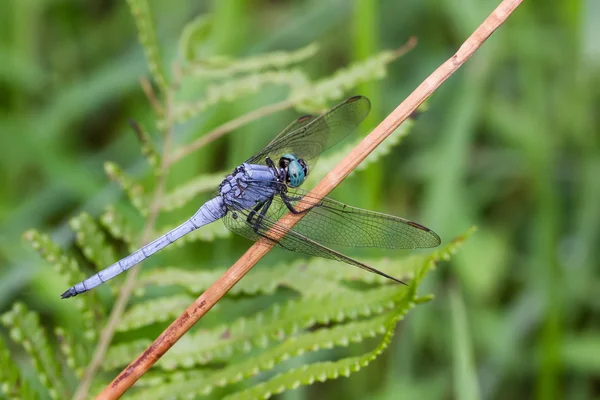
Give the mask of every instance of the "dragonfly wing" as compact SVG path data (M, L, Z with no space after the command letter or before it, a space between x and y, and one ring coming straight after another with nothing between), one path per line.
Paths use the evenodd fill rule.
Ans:
M322 116L309 120L308 123L300 124L299 128L292 131L285 129L286 134L281 134L265 148L246 161L251 164L264 164L267 156L276 162L283 154L291 153L305 160L310 167L314 166L320 153L331 147L349 135L366 117L370 110L370 102L366 97L356 96L350 98L338 105Z
M403 218L353 207L328 198L324 198L319 201L317 206L312 209L294 226L293 230L317 242L350 247L369 247L407 249L437 247L441 242L439 236L430 229L419 224ZM311 198L308 192L298 189L288 188L287 196L292 207L302 209L313 202L308 203ZM266 215L275 222L289 210L281 197L276 195ZM249 190L260 190L254 186L250 186Z
M231 210L223 220L228 229L235 233L254 241L263 240L269 240L288 250L313 256L344 262L392 280L399 283L403 284L405 283L387 274L324 246L309 238L293 230L283 227L267 215L263 217L259 225L252 224L249 217L253 211L248 209L240 209L238 210ZM276 239L277 236L283 236L279 239ZM256 217L255 213L252 218Z
M300 117L294 121L278 134L269 144L270 145L276 141L290 134L303 127L316 118L312 115L305 115Z

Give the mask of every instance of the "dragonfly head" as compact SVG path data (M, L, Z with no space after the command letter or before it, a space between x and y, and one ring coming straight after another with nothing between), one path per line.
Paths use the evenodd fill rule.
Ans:
M292 154L284 154L279 161L279 167L285 171L286 183L291 187L297 187L301 185L305 180L308 174L308 166L304 160L299 158Z

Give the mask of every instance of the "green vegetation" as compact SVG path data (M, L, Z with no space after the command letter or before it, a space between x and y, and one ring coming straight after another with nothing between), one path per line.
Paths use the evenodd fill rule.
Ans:
M416 220L439 232L444 244L434 251L409 253L382 250L346 252L412 283L402 288L356 268L323 259L306 259L275 248L126 394L132 398L251 398L275 395L279 398L487 398L587 399L599 396L600 336L598 313L600 218L600 45L600 8L594 0L548 2L533 0L524 3L473 58L435 94L417 121L407 121L331 194L334 199ZM407 2L383 1L255 2L226 0L209 3L132 0L125 2L35 2L8 0L0 12L0 85L2 92L0 167L4 190L0 191L0 399L71 398L85 375L114 304L128 277L123 275L106 286L67 301L59 298L64 289L190 216L208 198L225 173L263 146L300 113L319 113L354 93L369 95L374 109L358 135L321 158L307 185L313 185L425 77L452 54L498 2ZM132 296L91 384L90 396L98 392L252 244L216 223L202 228L146 262L131 287ZM397 50L413 35L419 38L418 46L403 56Z

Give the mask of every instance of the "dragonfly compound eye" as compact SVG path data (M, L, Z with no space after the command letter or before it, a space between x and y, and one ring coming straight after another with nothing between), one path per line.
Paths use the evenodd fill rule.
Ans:
M287 172L287 179L289 186L293 187L297 187L301 185L304 181L306 177L304 168L300 162L295 160L288 165Z
M307 176L308 176L309 171L308 166L304 160L303 159L299 159L298 161L300 164L303 170L305 178Z

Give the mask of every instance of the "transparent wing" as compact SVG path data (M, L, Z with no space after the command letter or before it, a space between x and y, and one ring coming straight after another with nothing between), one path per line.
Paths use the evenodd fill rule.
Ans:
M353 207L328 198L323 198L293 227L294 231L315 241L321 243L351 247L368 247L406 249L437 247L441 242L439 236L428 228L409 220L394 216ZM294 208L303 208L309 204L310 196L305 190L288 188L287 197ZM275 196L266 216L275 221L289 211L288 207L280 196ZM251 184L248 189L259 191L261 187Z
M344 262L392 280L399 283L404 284L405 283L385 273L344 255L334 250L328 248L292 230L287 229L265 215L259 224L252 224L256 217L252 210L244 209L237 210L230 210L223 220L227 228L233 232L254 241L263 240L269 240L274 242L281 247L291 251L297 252L313 256ZM271 233L279 234L283 236L281 239L277 240Z
M253 164L265 164L265 160L268 156L276 163L283 154L291 153L305 160L311 168L318 158L319 154L337 143L349 135L366 117L370 110L370 102L366 97L356 96L350 98L338 105L322 116L299 123L299 128L292 131L288 128L266 147L245 162Z
M303 127L316 118L312 115L305 115L300 117L294 121L278 134L269 144L270 145L281 138L286 136L291 133Z

